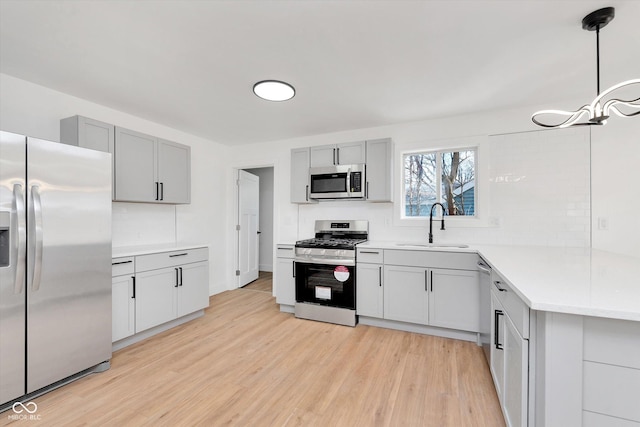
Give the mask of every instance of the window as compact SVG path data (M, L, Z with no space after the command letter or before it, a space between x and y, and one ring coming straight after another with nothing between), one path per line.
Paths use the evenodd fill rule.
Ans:
M475 216L476 208L476 190L475 186L476 166L476 149L465 149L455 151L432 151L412 153L408 153L403 156L404 174L403 217L407 218L416 217L429 217L434 202L442 203L445 208L445 215L456 216ZM440 215L442 211L438 209L433 213Z

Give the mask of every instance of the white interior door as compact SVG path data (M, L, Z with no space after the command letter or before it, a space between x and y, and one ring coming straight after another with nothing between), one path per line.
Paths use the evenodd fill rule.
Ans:
M239 284L239 288L258 278L259 270L259 231L258 227L259 221L259 177L243 170L239 170L238 181L238 188L239 214L238 223L239 227L238 234L238 244L239 252L238 256Z

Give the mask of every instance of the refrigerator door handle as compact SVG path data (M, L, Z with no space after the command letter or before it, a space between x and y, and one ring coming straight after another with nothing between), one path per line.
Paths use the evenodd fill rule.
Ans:
M33 212L34 216L33 233L35 238L34 247L33 272L31 284L31 290L34 292L39 290L40 285L42 261L43 245L42 211L40 194L39 193L39 186L33 185L31 188L31 193Z
M21 294L23 290L25 279L24 281L26 253L26 217L24 197L22 185L18 184L15 184L13 189L16 215L17 219L15 223L17 226L17 244L12 246L16 252L14 258L16 261L14 284L14 294Z

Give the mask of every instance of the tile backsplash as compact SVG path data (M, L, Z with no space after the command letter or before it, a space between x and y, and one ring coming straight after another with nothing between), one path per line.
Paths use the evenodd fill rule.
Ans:
M494 242L504 244L563 246L590 246L590 138L588 129L580 128L490 136L489 197L490 216L496 224Z
M175 205L150 204L146 203L134 203L112 202L112 247L120 247L172 243L176 242L176 216Z

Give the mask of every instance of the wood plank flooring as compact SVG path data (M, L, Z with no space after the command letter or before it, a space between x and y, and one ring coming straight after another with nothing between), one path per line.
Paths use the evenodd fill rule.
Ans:
M504 422L486 362L480 348L473 343L359 325L354 328L298 319L280 311L270 293L238 289L213 296L205 316L114 353L111 370L89 376L36 399L40 425L71 426L91 425L102 426L416 426L503 426ZM0 426L7 422L10 411L0 414Z
M258 279L244 286L243 289L255 290L259 291L272 293L272 272L260 271Z

